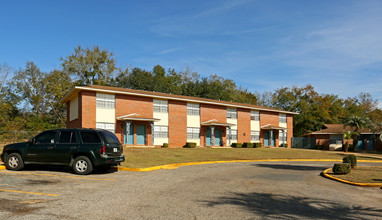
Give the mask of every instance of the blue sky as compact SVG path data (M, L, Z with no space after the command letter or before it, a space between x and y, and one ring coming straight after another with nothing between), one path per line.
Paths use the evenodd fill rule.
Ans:
M151 70L157 64L180 71L189 67L203 76L215 74L232 79L238 84L252 91L265 92L285 86L312 84L319 93L330 93L337 94L341 97L355 96L362 92L368 92L382 103L382 1L357 1L345 0L327 1L305 0L298 1L288 0L268 0L258 1L252 0L218 1L214 0L204 1L195 0L189 1L106 1L88 0L68 1L36 1L1 0L0 5L0 63L6 63L15 69L24 67L27 61L34 61L44 72L60 67L60 58L71 54L75 46L91 47L97 45L114 53L120 67L138 67Z

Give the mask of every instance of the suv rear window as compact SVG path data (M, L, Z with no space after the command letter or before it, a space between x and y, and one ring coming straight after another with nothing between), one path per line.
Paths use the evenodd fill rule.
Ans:
M98 132L90 132L82 131L84 132L80 132L81 138L82 138L82 142L85 144L92 143L101 143L101 140L98 134L96 133Z
M76 136L74 132L70 131L61 131L59 142L60 143L76 143Z
M112 132L107 131L103 131L101 132L105 138L107 143L113 144L116 143L120 143L118 139Z

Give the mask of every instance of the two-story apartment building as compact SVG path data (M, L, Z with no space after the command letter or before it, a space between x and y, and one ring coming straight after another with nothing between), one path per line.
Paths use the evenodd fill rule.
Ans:
M296 113L265 107L247 104L162 93L112 87L91 85L76 87L69 92L62 101L67 104L67 128L101 128L114 132L123 144L130 145L162 146L165 142L171 147L182 147L188 142L195 142L199 146L229 146L233 143L260 142L265 146L278 146L284 143L290 146L293 133L293 117Z

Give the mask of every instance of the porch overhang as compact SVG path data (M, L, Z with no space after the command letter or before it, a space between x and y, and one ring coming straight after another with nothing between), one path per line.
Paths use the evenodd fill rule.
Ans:
M266 130L289 130L288 128L282 127L281 127L274 125L268 124L270 125L265 125L261 127L261 129Z
M219 122L218 120L214 119L210 120L209 120L201 123L202 126L215 126L230 127L236 125L234 124L223 122Z
M136 113L131 114L118 117L115 119L122 121L146 121L151 122L160 121L160 119L154 118L149 118L143 117L140 115Z

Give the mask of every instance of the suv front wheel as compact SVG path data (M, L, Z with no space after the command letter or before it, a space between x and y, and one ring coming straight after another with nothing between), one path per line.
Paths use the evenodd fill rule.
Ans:
M93 167L91 162L88 157L84 156L79 156L75 158L72 166L73 170L76 174L85 175L90 173L93 171Z
M7 156L5 161L5 165L8 170L13 170L17 171L22 169L24 167L24 163L22 157L17 153L12 153Z

